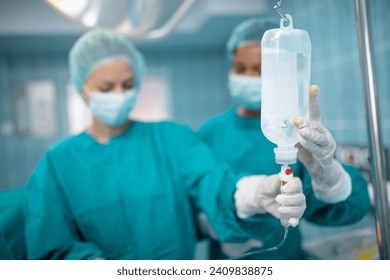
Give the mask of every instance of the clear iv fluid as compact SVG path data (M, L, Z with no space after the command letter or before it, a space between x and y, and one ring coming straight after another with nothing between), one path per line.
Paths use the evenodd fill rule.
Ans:
M285 15L289 20L288 26L284 26L283 19L280 23L280 28L267 30L264 34L261 43L261 64L262 83L261 128L264 134L271 142L275 143L278 147L274 149L276 162L280 164L292 164L296 162L297 156L297 150L294 146L299 140L298 130L294 124L294 120L298 117L307 118L308 112L308 101L310 77L311 53L311 45L309 36L307 32L303 30L293 28L293 23L291 15Z
M294 119L299 116L307 116L308 88L310 77L310 56L307 55L288 52L275 52L275 50L266 48L262 50L262 66L271 70L262 72L262 93L266 92L270 94L263 94L262 101L262 118L261 127L264 134L270 141L276 144L280 147L290 147L295 145L299 141L297 128L294 125Z

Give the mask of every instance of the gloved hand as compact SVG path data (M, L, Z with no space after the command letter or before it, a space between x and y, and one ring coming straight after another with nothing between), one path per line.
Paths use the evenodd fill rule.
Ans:
M317 198L325 202L332 203L343 201L351 194L351 179L349 175L343 168L339 162L334 159L334 155L336 148L336 143L332 135L320 120L320 111L318 97L320 90L319 86L313 85L310 87L309 100L309 120L306 120L301 117L296 118L294 122L295 126L299 129L299 133L301 138L297 145L298 151L298 159L302 162L309 172L311 176L313 189Z
M263 214L267 212L281 220L282 225L296 227L306 208L306 201L302 189L302 181L298 178L294 178L290 181L281 187L281 183L278 175L265 176L259 175L242 177L237 183L237 187L234 196L237 213L238 217L245 218L257 214Z

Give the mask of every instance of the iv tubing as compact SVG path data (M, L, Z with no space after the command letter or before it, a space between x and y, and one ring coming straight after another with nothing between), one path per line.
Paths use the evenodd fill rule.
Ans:
M286 240L288 236L288 225L284 225L284 236L281 242L277 245L273 247L264 249L260 249L248 252L238 256L229 258L229 260L236 260L244 258L249 256L266 253L272 252L277 250L281 247L282 247ZM281 186L282 186L288 182L293 177L291 168L289 168L287 164L285 164L281 167L281 171L279 174L281 182Z
M286 225L284 228L284 236L282 241L277 245L273 247L264 249L260 249L248 252L241 255L237 257L232 257L228 259L230 260L238 260L249 256L266 253L272 252L277 250L281 247L282 247L286 240L288 235L288 228Z

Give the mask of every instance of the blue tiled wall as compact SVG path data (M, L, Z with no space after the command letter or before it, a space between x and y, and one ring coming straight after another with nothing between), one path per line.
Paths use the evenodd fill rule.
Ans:
M169 78L173 103L173 114L175 121L187 124L197 130L208 118L223 111L231 105L231 101L227 89L228 64L224 48L212 50L200 50L163 52L159 53L153 52L146 52L145 55L148 67L153 71L165 72Z
M15 132L4 136L0 131L0 189L11 188L23 185L37 163L43 154L54 141L66 135L67 127L66 118L66 102L65 89L64 85L66 81L66 60L62 54L14 54L4 53L0 55L0 124L4 125L5 122L15 123L15 117L13 89L15 85L27 82L33 80L45 80L49 79L54 81L56 87L57 101L55 105L58 113L57 134L50 138L32 138L19 135Z
M363 96L356 23L354 0L295 0L293 1L283 1L284 10L292 15L294 19L294 27L308 30L312 43L312 83L318 84L321 88L321 106L323 119L333 132L337 141L344 143L367 144L367 137L365 107ZM370 1L370 9L372 33L376 71L377 90L379 99L384 142L388 147L390 144L390 94L389 90L390 40L385 31L390 23L390 19L387 14L390 9L390 1L384 0Z

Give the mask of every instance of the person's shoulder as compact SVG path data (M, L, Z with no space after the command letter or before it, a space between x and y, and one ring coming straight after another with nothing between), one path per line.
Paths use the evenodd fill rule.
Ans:
M229 123L234 117L235 111L234 113L234 108L231 108L226 111L213 117L206 122L200 129L199 132L200 134L205 133L206 133L211 130L214 131L220 127L222 127L226 125L226 123Z
M148 122L141 122L142 125L145 126L149 127L151 129L161 131L172 131L179 130L177 131L184 130L191 130L191 128L187 125L177 123L173 121L167 120L162 120L164 121Z
M146 134L150 141L155 142L158 144L162 144L165 149L175 152L179 149L194 141L198 141L198 136L189 126L170 121L160 121L158 122L154 122L142 123L147 128L143 131L147 131Z
M79 156L79 151L77 147L79 147L82 140L82 134L74 136L69 136L65 138L59 140L50 146L50 148L44 153L39 162L34 172L40 168L46 168L47 164L51 165L55 165L62 164L64 161L69 162L67 159L73 156Z
M166 120L162 120L164 121L148 122L137 122L138 124L139 125L144 127L146 131L147 131L151 134L158 135L158 137L172 139L181 135L191 135L196 133L187 125L181 124L172 121Z
M56 143L52 145L48 151L48 154L54 154L52 155L67 153L72 149L79 146L82 141L84 133L84 132L77 135L71 136L66 137L57 141Z

